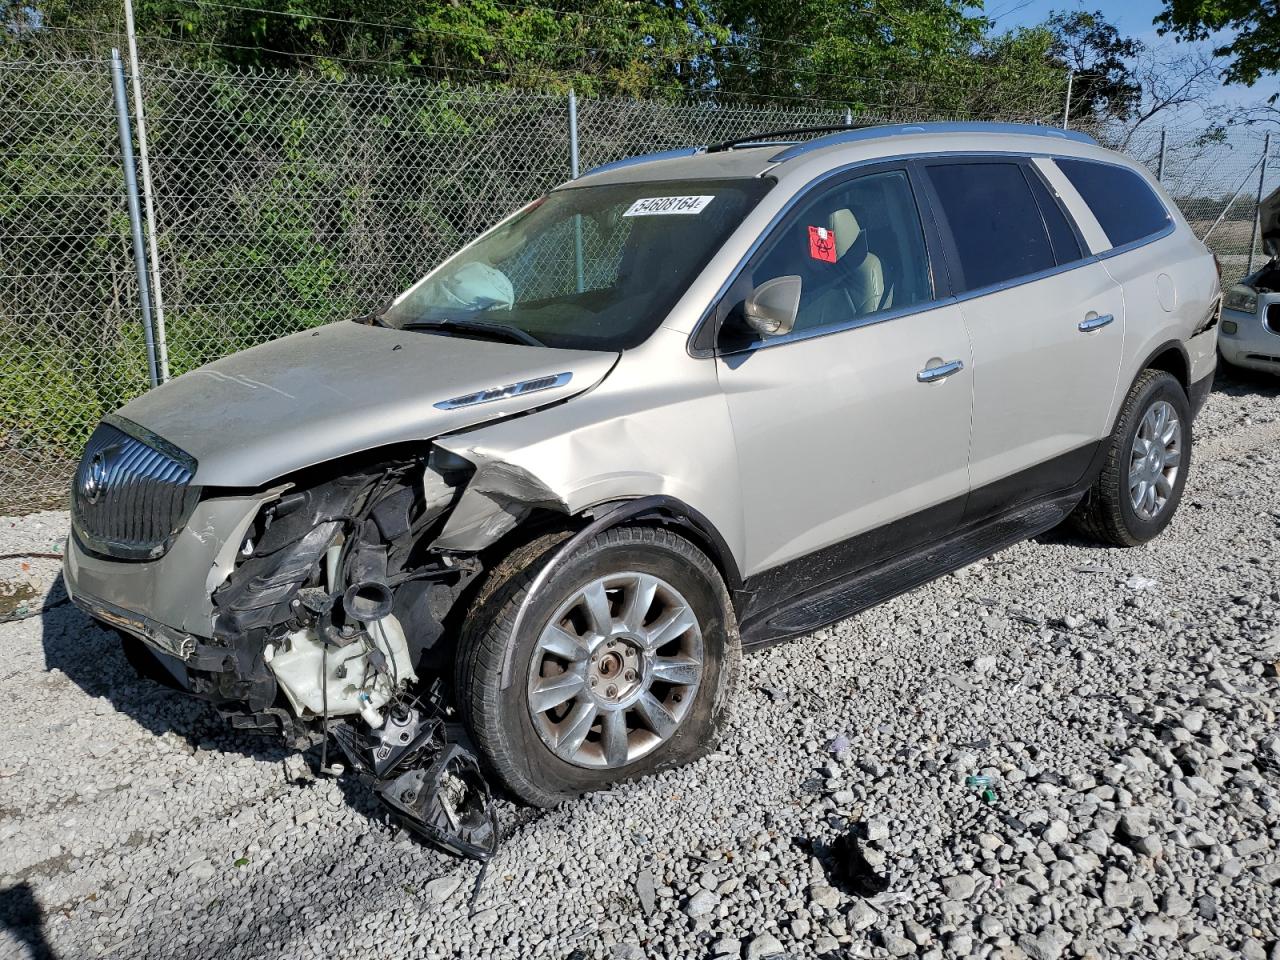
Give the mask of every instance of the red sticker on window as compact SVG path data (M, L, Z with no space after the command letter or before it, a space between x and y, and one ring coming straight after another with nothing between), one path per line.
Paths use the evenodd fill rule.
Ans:
M822 261L832 263L837 262L834 230L824 227L808 226L809 240L809 253L811 258Z

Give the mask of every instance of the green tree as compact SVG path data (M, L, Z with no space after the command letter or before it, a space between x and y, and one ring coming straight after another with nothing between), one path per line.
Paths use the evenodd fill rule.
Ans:
M1044 52L1050 36L1039 30L991 38L980 0L662 0L427 0L409 5L391 0L135 0L138 28L147 58L186 62L218 61L263 67L316 69L329 75L368 73L554 89L572 84L585 93L677 98L693 95L768 101L778 98L822 99L847 104L861 112L898 116L953 114L1043 117L1046 103L1061 102L1063 68ZM0 44L91 46L99 55L119 39L119 0L1 0L14 26Z
M1170 33L1181 40L1198 41L1207 40L1220 31L1230 31L1233 35L1229 41L1221 43L1214 48L1214 56L1228 58L1223 77L1228 82L1252 86L1265 74L1273 75L1280 71L1280 2L1276 0L1165 0L1166 8L1155 20L1161 34ZM1273 93L1269 99L1274 104L1280 93Z
M1122 36L1101 11L1076 10L1067 12L1055 11L1045 25L1054 37L1048 51L1052 56L1075 73L1072 91L1071 118L1082 121L1106 119L1128 120L1141 103L1142 88L1134 74L1132 63L1145 48L1139 40Z

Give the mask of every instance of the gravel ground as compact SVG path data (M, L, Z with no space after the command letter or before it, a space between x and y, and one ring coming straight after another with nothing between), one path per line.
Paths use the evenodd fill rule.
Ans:
M61 600L56 561L0 561L0 581L35 585L34 617L0 624L0 694L12 707L0 748L0 957L532 957L713 958L915 956L1280 958L1280 679L1280 383L1224 375L1197 425L1196 461L1178 519L1162 539L1142 550L1099 550L1058 532L1020 546L834 627L746 658L735 724L718 751L693 766L538 815L503 806L507 837L469 910L477 868L425 849L388 824L357 785L303 777L271 741L233 737L207 708L134 678L114 639ZM65 513L0 520L0 553L55 549L66 531ZM827 845L850 829L865 839L865 858L889 883L884 894L853 895ZM988 797L966 780L989 775Z

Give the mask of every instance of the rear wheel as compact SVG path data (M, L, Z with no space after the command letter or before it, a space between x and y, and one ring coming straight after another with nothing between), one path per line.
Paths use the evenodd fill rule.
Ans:
M1179 504L1191 459L1191 419L1189 403L1180 383L1166 371L1146 370L1139 376L1121 408L1102 472L1086 499L1072 519L1079 530L1094 540L1117 546L1136 546L1152 540L1169 524Z
M626 779L687 762L710 748L727 718L740 654L736 622L725 585L711 561L689 541L663 528L624 527L602 532L569 557L529 596L532 583L564 537L553 536L534 542L494 571L467 619L458 655L458 700L469 728L492 768L512 793L542 807ZM528 608L516 636L513 620L528 596ZM504 691L501 676L509 654L512 667L510 684Z

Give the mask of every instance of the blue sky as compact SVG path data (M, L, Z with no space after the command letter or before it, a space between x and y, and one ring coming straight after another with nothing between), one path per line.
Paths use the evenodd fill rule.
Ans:
M1158 0L1096 0L1084 3L1073 0L986 0L986 14L997 21L997 28L1008 28L1033 25L1044 21L1053 11L1074 9L1099 10L1126 35L1137 37L1145 42L1158 43L1164 39L1157 36L1152 21L1165 5Z
M1171 37L1160 37L1152 21L1166 6L1161 0L1061 0L986 0L986 15L995 20L996 29L1001 30L1041 23L1055 10L1085 9L1090 11L1099 10L1126 36L1134 37L1155 48L1175 43ZM1264 99L1277 89L1277 78L1262 78L1253 88L1237 86L1220 88L1218 102L1236 104Z

